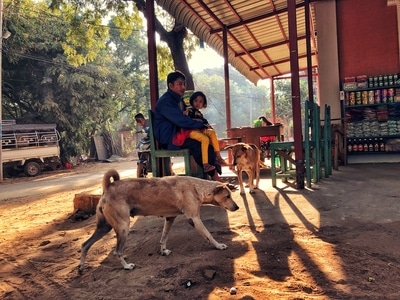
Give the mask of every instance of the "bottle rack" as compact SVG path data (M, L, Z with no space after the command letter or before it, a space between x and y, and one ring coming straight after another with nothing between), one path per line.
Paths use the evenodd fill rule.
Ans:
M345 94L344 109L344 115L347 125L346 135L347 137L347 155L374 154L381 154L400 153L400 86L398 81L391 85L380 83L375 85L369 81L369 84L357 88L349 88L349 85L343 89ZM344 88L347 85L343 84Z

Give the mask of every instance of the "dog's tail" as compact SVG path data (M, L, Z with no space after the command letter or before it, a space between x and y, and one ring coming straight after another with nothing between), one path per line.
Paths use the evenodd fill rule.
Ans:
M108 171L104 174L102 186L103 186L103 193L105 193L111 184L111 178L113 178L113 182L120 180L120 177L118 172L114 169Z
M104 203L103 200L104 194L111 185L111 179L112 177L114 182L120 179L119 173L115 170L108 170L104 175L102 185L103 183L103 195L96 209L96 213L97 223L96 229L92 236L82 244L81 253L81 259L78 268L79 275L83 272L85 260L88 252L92 245L103 237L112 230L112 226L107 221L103 212L103 207Z

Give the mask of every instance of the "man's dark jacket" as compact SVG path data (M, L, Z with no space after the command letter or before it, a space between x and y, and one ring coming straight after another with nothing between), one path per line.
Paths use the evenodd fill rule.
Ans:
M200 129L205 128L203 123L192 119L186 115L184 115L179 105L182 97L169 89L158 99L155 108L153 126L154 134L159 143L171 150L181 148L172 144L172 138L180 128L195 129Z

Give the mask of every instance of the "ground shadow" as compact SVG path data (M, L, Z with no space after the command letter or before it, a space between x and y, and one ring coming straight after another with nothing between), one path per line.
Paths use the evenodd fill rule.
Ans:
M332 298L347 298L394 299L399 296L398 290L399 286L393 287L390 281L395 272L391 265L400 263L400 257L395 249L400 245L399 239L392 240L398 230L396 227L399 223L399 198L395 182L396 175L400 169L398 164L375 164L373 165L354 165L342 167L340 171L334 171L333 175L316 184L310 189L296 190L289 184L280 184L273 198L273 206L280 211L285 211L284 215L294 235L294 239L288 237L284 244L291 249L290 260L299 260L304 267L302 271L315 283L315 287L308 290L312 294L316 292ZM254 201L260 216L265 216L264 222L270 221L262 212L264 208L260 201ZM295 276L299 276L298 270L292 270ZM268 189L267 195L274 194ZM280 234L274 238L279 240ZM379 190L379 197L375 196Z

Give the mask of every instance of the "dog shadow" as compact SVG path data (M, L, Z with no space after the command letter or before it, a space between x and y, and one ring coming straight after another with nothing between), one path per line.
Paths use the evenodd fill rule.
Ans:
M270 199L264 191L258 188L255 192L250 194L248 188L248 176L246 172L242 172L243 181L246 193L242 194L235 192L235 200L241 208L241 212L246 215L249 229L257 240L251 242L257 260L256 264L259 266L259 270L253 271L253 275L261 278L268 277L276 281L283 282L287 277L292 276L289 264L289 256L291 255L292 249L295 245L293 232L279 208L279 203L277 199ZM269 168L262 168L260 171L260 179L270 178L271 172ZM231 178L227 177L226 180L230 179L230 183L239 185L237 176Z
M256 189L252 194L248 193L241 195L243 205L251 232L258 239L252 242L252 246L256 254L257 263L260 269L252 272L254 276L262 278L266 276L273 280L281 282L285 281L288 277L292 275L289 264L289 257L291 253L294 242L294 235L289 225L286 221L281 212L272 199L269 199L266 193L260 189Z

